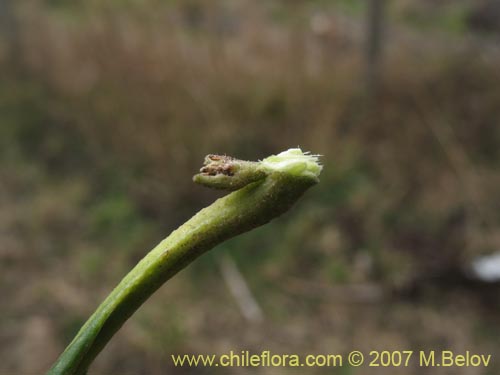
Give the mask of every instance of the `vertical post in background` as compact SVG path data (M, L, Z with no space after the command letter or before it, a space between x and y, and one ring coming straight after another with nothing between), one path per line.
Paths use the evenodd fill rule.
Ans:
M17 22L14 7L14 0L0 0L0 46L2 54L6 54L9 61L16 63L19 52L19 45L17 29Z
M293 134L299 134L303 126L308 121L307 114L307 106L304 102L304 98L306 90L304 86L307 72L307 25L308 21L307 10L307 0L293 0L286 2L287 11L289 12L290 22L288 33L288 58L286 71L288 76L288 86L286 95L289 102L290 116L285 137L293 137Z
M382 60L384 35L385 7L386 0L368 0L367 19L365 46L365 55L364 59L365 67L365 76L367 93L370 98L377 92L379 84Z

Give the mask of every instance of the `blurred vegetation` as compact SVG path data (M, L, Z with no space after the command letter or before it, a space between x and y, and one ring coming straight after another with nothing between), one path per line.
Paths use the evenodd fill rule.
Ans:
M419 1L389 2L384 62L376 95L367 95L362 69L364 1L226 2L135 0L124 2L34 0L13 6L14 29L0 46L0 284L7 301L0 314L0 373L39 373L47 368L99 302L148 249L217 195L190 182L206 153L218 152L254 160L296 145L323 155L324 169L321 182L291 212L276 222L230 241L206 255L174 279L137 313L96 362L95 373L159 374L171 369L170 353L221 353L231 350L269 350L281 353L334 353L357 349L449 349L493 354L498 346L498 287L470 280L465 268L475 256L500 249L500 174L500 85L498 37L493 31L479 33L469 21L474 13L474 1ZM261 325L245 321L223 283L217 261L223 252L232 255L265 314ZM456 369L456 374L497 373L500 363L482 373ZM422 373L418 367L407 373Z

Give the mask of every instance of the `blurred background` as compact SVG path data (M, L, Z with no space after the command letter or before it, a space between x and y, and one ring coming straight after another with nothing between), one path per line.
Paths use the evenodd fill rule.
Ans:
M206 153L224 153L253 161L295 146L324 155L321 181L290 212L266 226L231 240L206 254L164 286L129 321L95 362L90 374L216 373L211 368L173 368L170 353L215 354L244 350L303 354L346 353L352 350L450 350L494 355L490 368L424 369L414 366L404 370L408 374L499 374L500 333L500 172L500 1L474 0L273 0L269 1L135 0L118 1L0 0L0 8L0 359L0 374L40 374L47 370L97 305L145 253L180 224L221 195L191 183ZM395 369L344 367L337 374L386 374ZM288 373L290 369L255 368L254 374ZM325 373L328 369L310 368L307 373ZM226 374L249 372L232 368Z

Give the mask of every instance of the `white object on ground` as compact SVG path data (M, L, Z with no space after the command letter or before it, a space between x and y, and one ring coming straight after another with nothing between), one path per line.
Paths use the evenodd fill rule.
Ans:
M489 282L495 282L500 281L500 252L492 254L479 257L473 260L471 267L472 272L474 276L478 279L482 281Z

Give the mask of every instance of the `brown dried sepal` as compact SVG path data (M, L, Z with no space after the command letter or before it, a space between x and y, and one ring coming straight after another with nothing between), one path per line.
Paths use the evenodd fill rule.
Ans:
M224 155L217 155L211 154L206 156L204 163L204 165L200 170L201 173L208 176L214 176L222 174L228 176L233 176L235 172L235 162L237 159Z

